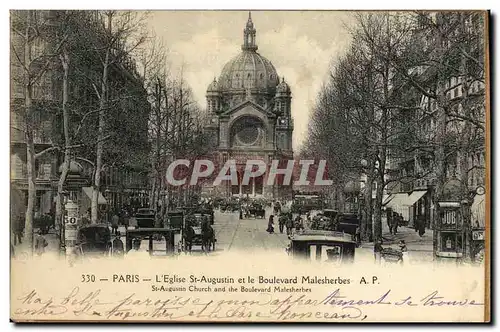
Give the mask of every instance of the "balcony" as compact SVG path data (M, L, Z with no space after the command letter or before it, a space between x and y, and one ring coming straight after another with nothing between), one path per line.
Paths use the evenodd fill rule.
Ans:
M412 192L414 189L414 184L413 182L410 182L406 183L401 183L401 191L404 192Z
M52 165L50 164L44 164L46 165L41 165L39 169L36 171L36 181L42 181L40 182L49 181L52 179ZM17 165L15 168L11 169L11 180L27 180L27 168L26 164L21 164L23 165Z

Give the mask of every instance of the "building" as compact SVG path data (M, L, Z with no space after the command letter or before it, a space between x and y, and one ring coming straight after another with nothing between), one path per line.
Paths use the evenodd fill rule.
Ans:
M133 98L123 98L118 106L113 109L117 111L116 124L128 124L121 128L120 140L127 140L135 142L130 147L129 155L143 153L147 155L147 124L149 112L149 105L142 82L133 62L129 58L114 64L110 72L110 84L109 99L117 99L122 95L122 91L133 94ZM20 59L24 58L25 47L22 36L11 29L11 43L16 52L11 52L10 66L11 70L11 85L10 89L11 103L10 114L11 142L10 156L11 166L11 185L18 190L27 202L27 194L28 188L26 166L26 157L25 122L23 117L24 93L24 71ZM36 152L61 144L62 130L60 108L62 97L61 67L57 57L33 87L34 127L34 140ZM113 151L106 153L105 162L114 165L105 167L101 179L99 202L103 210L120 206L129 202L144 203L144 193L147 187L147 175L143 166L131 159L118 163L113 161ZM97 54L88 51L90 47L75 46L72 50L72 68L69 79L70 100L81 108L95 109L98 101L91 83L75 75L81 73L87 77L99 77L100 61ZM55 197L63 159L62 151L55 149L36 159L35 165L36 185L35 217L55 211ZM93 147L73 150L69 172L65 185L65 190L71 199L78 202L82 213L90 207L90 200L93 171ZM13 11L11 15L11 26L20 32L26 24L26 14L31 12L33 22L42 22L46 29L58 29L58 25L62 20L57 16L65 14L61 11L47 11ZM81 43L98 39L101 27L96 12L81 12L80 20L71 21L76 31L87 36ZM43 32L31 42L30 50L32 59L42 59L33 62L32 66L43 65L48 58L44 55L53 47L49 32L46 36ZM130 115L132 111L134 115L128 122L123 122L119 113ZM79 123L82 114L72 116L71 123ZM84 135L92 135L89 130ZM134 126L127 127L130 122Z
M473 75L465 75L458 70L450 72L444 80L435 82L436 92L445 94L446 106L449 110L446 120L446 131L447 139L463 143L452 145L447 150L445 182L455 179L465 182L471 203L472 224L478 223L484 227L484 197L475 195L477 188L485 186L485 168L486 164L485 153L485 97L484 72L478 72ZM385 206L390 208L402 215L412 226L418 218L425 219L427 227L432 227L436 219L435 193L437 178L435 170L433 150L426 147L416 148L407 153L390 157L388 174L403 180L387 189L391 193L384 202ZM480 63L484 56L483 23L479 13L441 13L430 16L443 30L443 39L447 41L446 55L451 59L455 56L453 46L455 36L467 30L473 41L469 45L470 54L477 57ZM411 91L419 108L419 112L407 113L400 119L412 125L408 136L417 137L423 142L434 142L436 138L438 105L436 99L431 99L417 92ZM417 28L414 38L424 52L436 49L436 35L422 35ZM435 69L431 67L417 67L413 69L421 82L427 84L436 78ZM474 128L469 136L465 139L464 121L457 121L461 118L470 118ZM484 129L482 129L473 123L484 123Z
M243 34L242 51L224 66L219 78L210 83L207 90L208 122L206 130L212 138L218 160L223 163L229 159L236 160L238 171L239 185L231 187L229 183L224 189L212 188L225 195L239 195L253 197L261 196L274 197L283 195L292 188L277 185L267 186L265 175L254 179L247 185L242 184L242 173L248 159L259 159L264 161L269 168L272 160L282 160L293 159L292 135L293 131L293 120L291 114L291 90L284 78L280 78L272 62L257 52L256 31L250 13Z

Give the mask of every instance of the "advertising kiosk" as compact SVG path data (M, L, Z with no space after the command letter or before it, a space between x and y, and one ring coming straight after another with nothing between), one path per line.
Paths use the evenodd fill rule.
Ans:
M467 191L459 180L453 179L445 183L437 205L437 218L434 231L434 256L436 260L441 261L462 260L466 255L466 242L468 210L468 206Z

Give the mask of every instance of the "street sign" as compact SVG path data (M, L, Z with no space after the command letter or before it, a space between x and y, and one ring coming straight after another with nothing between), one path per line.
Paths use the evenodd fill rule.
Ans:
M483 231L472 231L472 239L475 241L483 241L485 238L484 234L486 233Z
M478 188L477 186L476 193L478 195L484 195L485 193L485 188L483 186L479 186Z

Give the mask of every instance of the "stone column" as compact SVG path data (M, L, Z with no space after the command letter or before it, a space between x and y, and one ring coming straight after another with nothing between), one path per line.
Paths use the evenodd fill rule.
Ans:
M269 119L268 121L266 133L266 141L267 139L266 145L268 149L274 149L276 145L275 142L275 119Z
M227 120L222 120L224 121L220 121L220 134L219 138L220 148L228 148L228 124Z

